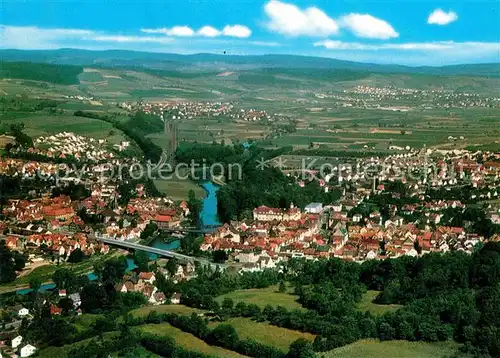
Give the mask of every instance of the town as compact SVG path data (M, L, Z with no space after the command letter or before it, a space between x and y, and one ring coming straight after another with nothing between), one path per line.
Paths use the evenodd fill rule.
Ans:
M274 270L281 271L291 260L302 259L313 261L334 258L359 263L371 260L383 260L405 256L418 257L431 253L462 252L472 255L477 249L488 242L500 242L498 230L500 223L500 154L492 152L472 152L422 149L380 157L362 158L342 164L310 169L293 168L291 177L297 187L315 184L319 192L338 192L337 200L330 202L311 202L303 207L271 207L264 205L253 207L251 216L224 222L207 234L200 233L199 247L190 252L226 264L226 269L244 274ZM2 270L2 281L26 282L28 289L13 286L18 292L29 292L43 287L50 304L50 315L72 312L82 315L81 291L75 286L43 284L50 276L42 279L31 275L45 267L52 268L53 280L72 267L92 281L97 278L85 261L96 263L125 251L111 243L147 244L153 242L178 242L182 240L194 240L193 235L183 232L197 221L190 209L198 215L195 202L173 200L166 196L154 196L142 182L127 187L127 199L122 201L120 178L103 182L96 167L101 160L120 160L104 150L92 149L93 141L64 132L53 136L35 138L34 145L27 153L43 154L44 158L63 158L64 153L80 160L79 153L96 166L88 168L82 179L56 182L47 179L62 169L71 171L67 164L40 162L33 160L3 158L0 163L3 180L20 180L18 198L8 199L2 204L2 255L12 255L13 271ZM149 305L178 304L183 301L180 293L165 290L165 280L173 285L198 277L196 260L179 260L174 256L154 259L154 271L149 270L151 257L146 256L146 265L137 266L137 252L132 255L126 272L114 281L116 292L139 292ZM32 308L17 305L3 307L3 327L19 327L23 321L33 319ZM17 352L23 357L32 355L38 348L17 335L4 352ZM37 182L45 178L36 190L28 190L30 182ZM19 148L11 153L18 154Z

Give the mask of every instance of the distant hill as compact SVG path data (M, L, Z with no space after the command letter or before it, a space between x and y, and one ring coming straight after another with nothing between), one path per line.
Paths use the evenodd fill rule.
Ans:
M205 54L182 55L176 54L139 52L120 50L93 51L74 49L61 49L57 50L0 50L2 61L26 61L44 63L85 66L121 67L144 68L154 70L177 71L202 71L243 70L263 68L303 68L349 70L382 73L402 73L452 76L456 75L500 77L500 63L458 65L438 67L415 67L396 65L384 65L346 61L328 58L291 55L256 55L248 56Z
M80 84L77 75L83 72L83 67L70 65L55 65L43 63L25 62L0 62L0 78L11 78L31 80L49 82L64 85Z

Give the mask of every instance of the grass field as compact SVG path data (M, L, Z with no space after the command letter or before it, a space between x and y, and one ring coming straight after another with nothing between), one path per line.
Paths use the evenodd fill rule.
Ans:
M74 264L62 263L59 265L51 264L38 267L25 276L19 277L14 281L9 283L0 285L0 292L7 292L27 287L31 278L38 278L43 283L50 283L53 275L56 270L60 268L67 268L73 271L75 274L80 275L89 273L93 271L93 264L110 259L116 252L105 255L95 255L79 263Z
M163 193L170 197L174 200L187 200L189 191L192 190L194 191L197 198L200 199L204 198L206 193L204 189L194 182L188 179L168 179L162 180L158 179L153 181L158 190Z
M93 338L88 339L84 340L78 342L60 347L49 347L41 350L37 352L37 357L46 358L66 358L66 357L70 358L69 352L75 348L82 347L89 343ZM103 339L115 337L120 333L117 332L108 332L103 334Z
M461 355L458 352L459 345L454 342L445 342L433 343L419 342L397 341L384 341L382 342L370 339L359 341L349 345L335 349L320 356L326 358L378 358L382 357L391 358L438 358L461 357L466 358L468 355Z
M150 312L154 311L158 313L174 313L186 315L189 315L194 312L201 312L201 311L187 306L178 304L179 305L169 305L149 306L145 306L134 310L130 312L133 316L139 317L143 317L147 316Z
M245 357L237 353L218 347L208 345L205 342L190 334L182 331L166 323L160 324L149 324L141 326L140 329L145 332L162 336L168 336L174 339L177 344L189 350L200 352L217 357Z
M241 339L252 339L263 344L274 346L286 352L288 351L290 344L299 338L304 338L312 342L314 340L315 336L309 333L305 333L276 326L265 323L253 321L248 318L231 318L223 323L224 324L228 324L234 327ZM220 324L220 323L213 322L208 325L213 328Z
M247 304L255 304L262 308L269 304L272 306L282 306L289 310L299 309L300 310L306 310L296 301L298 296L288 293L284 293L278 292L278 285L274 285L267 288L259 289L238 290L218 297L217 301L221 303L226 297L231 298L236 303L241 301Z
M77 316L74 321L73 323L76 328L78 332L84 332L90 329L91 326L99 319L104 317L104 315L98 314L82 314L81 316Z
M361 311L368 311L375 315L381 315L387 312L393 312L402 307L401 305L392 304L390 305L384 305L373 303L373 301L379 293L378 291L369 290L363 295L362 299L358 304L357 308Z

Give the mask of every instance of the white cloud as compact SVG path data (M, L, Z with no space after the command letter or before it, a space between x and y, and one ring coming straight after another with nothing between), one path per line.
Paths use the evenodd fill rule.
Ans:
M97 36L84 37L83 39L86 40L101 42L106 42L129 43L154 43L165 44L174 42L174 39L170 37L166 37L162 36L163 37L141 36L133 36L111 35L101 35Z
M211 26L203 26L196 32L191 28L187 26L175 26L171 28L162 28L150 29L146 28L140 30L144 33L155 34L163 34L168 36L179 37L189 37L193 36L212 37L224 36L242 38L246 38L250 36L252 32L248 27L241 25L226 25L221 31Z
M355 34L356 36L364 38L381 39L397 38L399 35L389 23L381 19L379 19L368 14L361 14L353 13L341 17L340 22L341 26L347 28Z
M282 46L282 44L277 42L267 41L249 41L248 44L257 46L270 47L278 47Z
M443 25L447 25L457 20L458 19L458 15L453 11L446 12L441 9L435 9L429 16L427 22L429 24Z
M295 5L286 3L276 0L272 0L264 6L264 10L269 19L267 26L270 30L288 36L303 36L301 35L324 37L338 33L339 27L336 21L321 10L315 7L309 7L305 9L301 9Z
M346 42L329 40L315 42L314 47L322 47L327 50L322 55L338 59L376 63L388 63L406 65L435 65L440 66L445 65L470 63L498 62L500 51L500 42L460 42L448 41L426 42L402 43L384 43L380 44L353 42Z
M250 36L252 32L251 31L248 27L241 25L226 25L223 29L222 31L223 35L233 37L242 38L246 38Z
M171 28L144 29L141 29L141 32L152 34L163 34L168 36L189 37L190 37L195 35L195 31L188 26L175 26Z
M41 28L34 26L16 26L0 25L0 46L4 48L23 49L21 48L40 49L44 49L57 47L57 43L76 39L94 34L95 31L79 29Z
M340 50L372 51L395 50L407 51L446 52L464 52L491 53L493 54L500 51L500 43L488 42L462 42L446 41L432 42L410 43L398 43L368 44L353 42L346 42L330 40L325 40L316 42L312 45L316 47L323 47L330 50Z
M198 35L206 37L216 37L221 35L221 31L218 30L211 26L205 26L201 28L197 31L197 33Z

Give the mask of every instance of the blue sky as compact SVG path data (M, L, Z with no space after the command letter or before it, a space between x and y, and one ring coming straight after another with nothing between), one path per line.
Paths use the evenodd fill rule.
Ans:
M284 1L230 0L177 1L169 0L89 0L85 1L61 0L54 1L30 0L2 0L0 36L1 48L46 49L69 47L97 50L104 49L125 49L145 51L181 53L211 52L243 55L277 53L311 55L366 62L418 65L439 65L463 63L500 62L500 2L496 0L463 1L435 0L414 1L394 0L363 1L359 0Z

